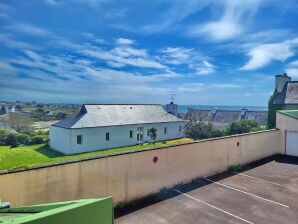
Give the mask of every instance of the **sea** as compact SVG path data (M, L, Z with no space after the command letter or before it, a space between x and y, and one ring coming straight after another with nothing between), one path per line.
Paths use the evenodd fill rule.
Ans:
M187 110L187 108L198 109L209 110L214 108L222 110L237 110L246 109L256 111L267 111L268 109L268 107L266 106L233 106L215 105L178 105L178 113L185 113ZM165 105L162 106L165 108Z

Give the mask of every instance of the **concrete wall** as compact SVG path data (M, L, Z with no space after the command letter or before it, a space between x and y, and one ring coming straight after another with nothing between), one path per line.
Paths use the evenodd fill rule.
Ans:
M166 123L144 124L131 125L115 126L105 127L91 128L69 129L65 129L53 126L50 129L50 143L51 147L66 154L72 154L85 152L117 147L139 144L143 142L147 142L151 141L151 137L147 135L147 130L153 127L157 129L157 141L165 140L170 139L180 138L184 136L184 132L183 128L184 126L184 122L164 122ZM143 127L143 141L137 141L137 127ZM82 135L82 144L77 144L77 135ZM108 131L110 134L110 139L108 142L106 139L106 134ZM134 135L130 138L130 130L132 130ZM167 127L167 132L168 133L164 134L164 128ZM179 126L181 126L181 131L179 131Z
M37 168L20 172L13 172L0 175L0 196L3 201L10 201L13 206L27 205L85 198L113 196L114 203L131 200L157 191L162 188L169 187L182 182L188 182L197 177L211 175L220 172L225 171L229 166L234 165L244 164L279 153L284 153L280 146L280 132L276 130L267 131L236 136L207 140L175 146L161 148L127 153L60 165L50 166L42 168ZM154 164L153 159L157 155L158 161Z
M280 131L281 136L281 140L280 145L281 145L281 149L285 151L286 143L286 132L289 131L298 131L298 120L280 113L277 112L276 115L276 129L277 127Z

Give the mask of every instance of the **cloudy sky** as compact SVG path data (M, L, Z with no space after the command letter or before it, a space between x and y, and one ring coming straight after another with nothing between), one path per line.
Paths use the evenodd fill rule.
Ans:
M265 106L274 87L274 75L286 72L296 80L298 77L298 3L290 0L285 1L281 4L279 0L215 0L211 1L189 0L161 0L157 1L147 0L34 0L27 1L13 0L0 1L0 100L33 100L45 102L104 103L167 103L171 94L175 94L176 103L183 104Z

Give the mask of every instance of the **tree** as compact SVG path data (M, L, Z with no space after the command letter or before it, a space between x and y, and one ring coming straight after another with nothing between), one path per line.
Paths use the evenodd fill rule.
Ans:
M13 129L18 132L21 132L26 131L32 129L31 125L33 124L32 120L20 114L16 113L9 113L9 118L10 124Z
M8 131L5 129L0 129L0 145L6 145L7 136L9 135L9 131Z
M229 124L227 128L226 129L226 134L229 135L239 134L243 133L247 133L253 130L260 130L260 125L254 120L248 120L242 119L244 120L235 121Z
M211 136L211 132L213 129L213 127L211 123L204 123L200 121L198 123L195 118L193 120L191 116L190 118L186 124L185 127L185 133L186 137L192 138L196 140L209 138Z
M17 147L18 143L17 142L17 133L13 132L11 132L7 137L6 141L7 145L10 145L12 147Z
M277 110L281 110L283 106L274 104L274 100L276 95L276 89L270 98L268 104L268 110L267 127L269 129L274 129L276 126L276 112Z
M149 133L151 140L153 140L154 145L155 147L155 143L157 136L157 129L156 129L152 127L153 128L149 129Z

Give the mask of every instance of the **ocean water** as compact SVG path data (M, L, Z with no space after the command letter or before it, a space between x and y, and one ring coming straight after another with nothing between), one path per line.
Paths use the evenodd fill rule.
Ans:
M267 111L268 109L268 107L266 106L232 106L214 105L178 105L178 113L183 113L187 111L187 108L200 109L211 110L209 109L215 108L223 110L240 110L244 108L249 110L260 111ZM165 109L165 104L164 107Z

